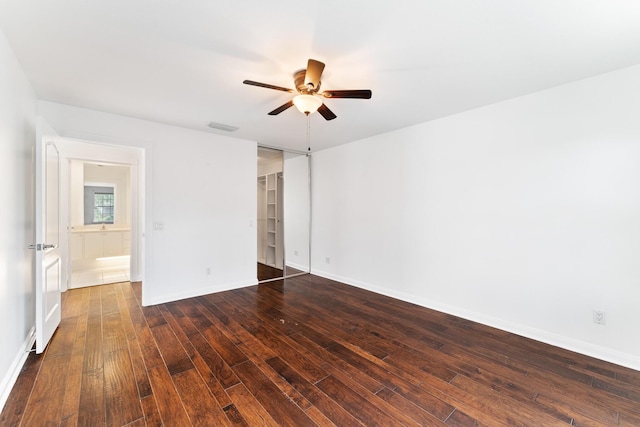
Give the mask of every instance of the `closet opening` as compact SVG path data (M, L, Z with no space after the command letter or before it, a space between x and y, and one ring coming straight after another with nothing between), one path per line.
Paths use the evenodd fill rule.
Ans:
M259 281L284 277L284 224L282 220L283 212L283 151L258 147L258 156L257 197L257 245L258 267L257 272Z
M302 274L310 273L310 182L309 167L310 157L305 153L289 151L265 147L258 147L257 182L257 272L258 282L271 281Z

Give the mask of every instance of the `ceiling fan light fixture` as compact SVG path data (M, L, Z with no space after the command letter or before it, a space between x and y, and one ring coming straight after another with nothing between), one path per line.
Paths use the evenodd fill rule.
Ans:
M316 111L323 103L320 99L312 95L305 94L301 94L294 97L293 102L299 111L307 115L311 114Z
M274 116L279 114L295 105L299 111L308 116L316 111L327 121L335 119L337 117L322 101L323 98L335 98L370 99L372 94L371 90L367 89L359 90L326 90L320 93L321 79L325 64L313 59L309 59L306 69L297 70L294 74L294 85L295 89L290 89L283 87L244 79L243 84L292 93L298 95L284 104L269 112L268 115Z

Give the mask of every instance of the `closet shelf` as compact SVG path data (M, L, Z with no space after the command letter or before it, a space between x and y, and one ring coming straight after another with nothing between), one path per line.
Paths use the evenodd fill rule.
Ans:
M283 200L282 189L283 185L282 172L274 172L258 177L258 258L264 260L264 264L270 266L281 269L283 268L284 260L284 245L281 225L283 206Z

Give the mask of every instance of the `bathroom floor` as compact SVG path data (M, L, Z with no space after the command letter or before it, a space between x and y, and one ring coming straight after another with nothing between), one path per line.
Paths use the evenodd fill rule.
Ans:
M70 288L76 288L130 281L130 267L129 256L124 257L115 257L97 262L92 265L81 264L79 265L74 264L72 268Z
M112 283L125 282L130 280L130 273L129 268L121 267L110 267L101 269L72 271L70 288L77 288L89 286L108 284Z

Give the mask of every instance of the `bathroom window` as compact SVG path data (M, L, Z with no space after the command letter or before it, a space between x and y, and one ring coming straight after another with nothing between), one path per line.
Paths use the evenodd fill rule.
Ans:
M94 193L94 214L93 223L113 223L114 219L114 196L112 192L111 194L105 193Z
M96 224L113 224L115 217L115 204L114 187L84 185L84 221L85 225Z

